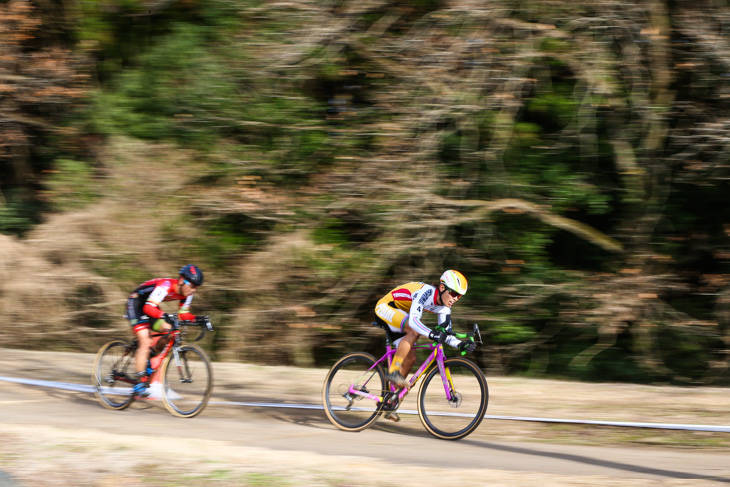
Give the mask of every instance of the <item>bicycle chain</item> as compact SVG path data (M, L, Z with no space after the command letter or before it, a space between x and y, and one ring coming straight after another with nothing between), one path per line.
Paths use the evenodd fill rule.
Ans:
M384 394L384 400L382 408L385 411L393 411L397 410L399 406L400 400L396 392L391 391Z

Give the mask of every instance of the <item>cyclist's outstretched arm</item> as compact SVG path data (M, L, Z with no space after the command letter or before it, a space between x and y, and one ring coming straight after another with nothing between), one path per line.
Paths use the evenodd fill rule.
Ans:
M462 342L450 333L433 330L424 324L421 320L426 303L429 299L433 299L432 294L428 291L434 291L427 289L414 293L411 307L409 311L409 325L411 329L428 338L439 343L446 344L454 348L460 348ZM448 323L450 326L450 312L439 313L439 323Z

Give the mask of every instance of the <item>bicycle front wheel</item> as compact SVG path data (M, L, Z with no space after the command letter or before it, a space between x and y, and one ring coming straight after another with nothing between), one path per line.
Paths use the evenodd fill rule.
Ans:
M383 371L380 365L376 365L374 357L366 353L352 353L342 357L332 367L326 376L322 394L324 409L327 417L334 425L343 430L354 432L360 431L366 428L376 421L382 412L382 407L379 402L354 393L352 390L371 395L382 397L385 389L385 380Z
M196 416L205 408L211 395L213 386L213 377L211 364L205 352L198 345L182 345L178 350L179 364L176 360L174 353L170 353L163 363L161 370L162 382L162 397L164 405L170 413L178 417L190 418Z
M127 408L134 400L132 390L136 381L134 361L134 356L136 349L126 342L121 340L114 340L104 345L96 355L92 371L92 385L94 389L94 393L101 405L109 409L121 410Z
M476 429L483 419L487 409L488 401L488 387L487 382L481 370L471 361L461 358L451 358L444 361L446 377L442 380L438 367L433 368L425 378L419 390L418 397L418 414L425 428L433 435L441 439L455 440L465 437Z

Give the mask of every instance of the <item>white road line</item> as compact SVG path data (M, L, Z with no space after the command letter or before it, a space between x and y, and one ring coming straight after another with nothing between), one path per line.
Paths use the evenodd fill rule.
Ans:
M681 424L607 421L545 418L529 417L519 417L495 415L485 415L484 419L499 420L523 421L552 423L579 424L602 426L642 428L717 432L730 433L730 426ZM91 385L7 377L0 376L1 381L67 390L78 392L93 393L94 389ZM250 407L323 410L323 406L317 405L256 402L210 401L209 404L228 405ZM418 411L398 409L398 413L415 415Z

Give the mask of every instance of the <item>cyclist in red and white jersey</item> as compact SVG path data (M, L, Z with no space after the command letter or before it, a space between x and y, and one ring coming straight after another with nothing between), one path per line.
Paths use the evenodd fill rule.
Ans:
M412 347L421 335L438 342L443 343L463 351L472 352L475 348L474 342L469 340L460 340L454 336L444 332L433 330L424 324L421 320L424 311L436 314L439 326L443 327L447 332L451 332L451 308L466 291L468 286L466 278L459 272L454 270L447 270L442 275L439 283L436 287L422 282L410 282L395 288L378 301L375 310L377 316L386 323L394 334L401 337L394 342L397 349L386 376L387 380L400 387L405 387L407 383L406 378L416 359L415 351Z
M167 301L180 300L177 317L181 320L195 320L199 318L189 312L191 302L196 289L203 284L204 276L199 267L191 264L183 266L180 270L178 278L157 278L145 282L135 289L128 298L125 317L129 320L139 344L135 357L137 383L134 388L134 394L142 394L149 385L149 375L153 372L148 363L153 342L150 331L165 332L170 330L175 319L175 315L169 314L160 309L160 303ZM163 337L157 344L159 353L166 342Z

